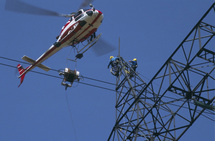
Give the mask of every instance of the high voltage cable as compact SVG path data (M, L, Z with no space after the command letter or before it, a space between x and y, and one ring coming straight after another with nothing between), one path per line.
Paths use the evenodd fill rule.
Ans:
M84 76L82 76L83 78L96 81L99 82L108 84L113 85L115 86L116 84L108 82L101 80L96 79ZM5 57L0 56L0 58L11 61L20 63L29 64L30 66L30 63L28 63L21 61ZM116 92L115 90L99 86L94 85L81 82L78 83L84 84L86 85L95 87L104 89ZM48 74L44 73L31 70L31 72L32 72L48 76L56 78L62 79L61 77ZM0 64L3 65L10 67L16 68L17 67L1 63ZM59 72L59 70L53 69L49 69L53 71Z
M101 80L96 79L84 76L82 76L83 78L96 81L112 85L116 86L114 85L116 84L108 82ZM11 61L20 63L29 64L31 64L26 62L25 62L9 58L0 56L0 58ZM48 74L35 71L30 71L32 72L48 76L61 79L63 78L56 76ZM12 67L17 68L14 66L9 65L1 63L0 64L2 65L9 66L7 67ZM88 84L86 83L80 82L78 83L82 83L84 84L87 85L92 86L92 84ZM59 70L53 69L49 69L53 71L59 72ZM111 89L105 88L105 89L113 91L117 92L116 91ZM165 96L165 97L173 99L175 99L170 97ZM138 74L140 75L144 77L144 76L139 73ZM99 86L98 86L98 88L103 88Z
M86 83L82 82L78 82L78 83L90 86L103 89L111 91L114 91L115 93L115 90L100 86ZM57 76L44 73L36 71L31 70L31 72L32 72L43 75L55 78L62 79L62 77ZM7 67L18 68L16 66L8 65L9 64L0 63L0 65L7 66Z
M88 85L89 86L98 88L111 91L116 92L115 90L103 87L95 85L82 82L77 82L84 85ZM32 72L43 75L48 76L55 78L62 79L61 77L48 74L35 71L30 71ZM17 68L17 67L10 65L2 63L0 63L0 65L7 66L8 67ZM202 114L204 117L212 121L214 121L215 121L215 120L214 120L210 117L206 116L207 115ZM208 114L214 115L214 113L204 113L206 114L210 115ZM181 106L178 105L174 105L179 107ZM184 107L182 108L186 108L188 107Z
M101 80L96 79L84 76L82 76L83 78L95 81L98 81L99 82L108 84L116 86L114 85L116 84L109 82L108 82ZM0 56L0 58L11 61L20 63L29 64L31 63L25 63L27 62L20 61L13 59L5 57ZM59 72L59 70L53 69L49 69L53 71ZM37 73L39 73L38 71ZM33 72L33 71L32 70L32 72Z
M77 82L84 85L88 85L89 86L98 88L110 91L116 92L115 90L100 86L86 83L82 82ZM44 73L36 71L31 70L31 72L32 72L43 75L55 78L62 79L62 77L57 76ZM109 84L112 85L116 85L113 83L107 82L105 81L92 78L83 76L83 78L92 80L97 81L103 83ZM22 61L20 61L13 59L9 58L0 56L0 58L7 60L17 62L19 63L30 64ZM5 64L4 63L0 63L0 65L6 66L8 67L17 68L16 66ZM213 121L215 121L205 115L202 115L205 117ZM59 70L53 69L50 70L54 71L59 72ZM205 113L208 114L214 115L214 113ZM179 106L177 105L176 105L174 106ZM183 108L188 108L186 107L185 107Z

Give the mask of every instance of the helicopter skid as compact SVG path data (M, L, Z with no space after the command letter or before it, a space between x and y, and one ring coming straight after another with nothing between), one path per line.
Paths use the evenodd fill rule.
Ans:
M80 59L82 58L84 53L88 50L95 44L96 44L96 43L101 36L101 32L99 35L95 37L92 41L88 42L88 44L86 45L76 53L78 53L76 56L75 60Z

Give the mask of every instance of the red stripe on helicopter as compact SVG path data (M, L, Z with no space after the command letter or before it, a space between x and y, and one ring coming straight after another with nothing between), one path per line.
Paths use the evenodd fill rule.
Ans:
M79 30L83 27L79 25L81 24L79 24L77 28L76 26L76 29L71 33L69 34L71 35L69 35L64 39L60 42L63 44L64 43L71 38L74 34L78 32L78 30ZM100 14L96 17L94 21L81 33L75 38L78 38L79 37L91 27L98 19L98 18L102 15L100 11L99 12ZM64 33L68 33L70 29L69 29ZM76 41L78 42L82 41L82 39L78 40L80 41ZM93 29L91 30L95 31L97 30ZM83 37L84 38L87 36ZM87 35L89 35L88 33Z
M96 17L94 21L82 32L77 38L83 34L85 32L92 26L93 26L93 25L98 19L101 15L101 12L99 11L100 14ZM95 29L95 28L90 31L91 32L93 30L97 31ZM81 38L79 42L82 40Z
M67 31L65 32L65 35L63 35L65 38L62 39L60 42L61 42L62 45L64 43L70 39L76 33L82 28L82 26L80 26L80 24L78 24L74 31L71 32L70 35L66 36L71 29L69 28L69 29L67 29ZM75 25L76 23L71 26ZM66 36L66 37L65 37Z
M69 28L64 32L64 34L60 37L61 39L58 41L62 43L66 42L66 41L62 41L65 40L69 36L70 37L71 35L74 35L75 32L76 32L76 30L79 30L81 27L76 27L74 31L72 31L72 33L70 33L70 35L67 34L69 33L69 31L74 29L74 25L78 24L77 26L79 25L79 22L75 22L73 25L70 26L70 28ZM66 24L65 26L64 29L62 29L61 34L63 30L69 25L69 23ZM68 36L67 36L68 35ZM66 37L66 38L65 37ZM61 41L60 41L61 40Z

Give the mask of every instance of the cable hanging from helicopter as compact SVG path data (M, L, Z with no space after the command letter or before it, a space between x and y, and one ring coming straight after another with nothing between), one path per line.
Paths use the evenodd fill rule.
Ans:
M78 84L80 80L81 79L84 79L80 77L80 73L81 72L77 71L77 61L72 60L68 58L67 57L66 65L65 69L61 70L58 71L59 75L64 77L62 79L61 85L65 86L65 89L66 91L68 87L72 87L73 85L73 83L75 80ZM68 66L68 61L73 61L75 64L74 70L71 70ZM70 56L71 52L71 51L70 51L68 55L68 57ZM74 49L75 48L71 48L71 50Z

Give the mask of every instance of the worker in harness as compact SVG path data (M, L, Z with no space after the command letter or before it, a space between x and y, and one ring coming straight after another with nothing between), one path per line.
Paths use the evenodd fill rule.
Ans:
M138 67L137 63L137 59L135 57L133 60L129 60L131 67L133 70L134 71L136 71L137 65Z
M75 80L79 81L80 79L79 75L80 77L80 72L75 70L70 70L69 68L65 68L64 72L60 72L59 75L63 75L64 77L64 78L61 84L66 87L65 88L67 91L67 87L72 87L72 85ZM70 82L70 84L68 83L65 82Z
M130 64L130 65L132 69L130 69L130 77L133 77L135 72L136 72L136 68L138 67L137 63L137 59L135 57L133 60L129 60Z
M110 72L115 76L119 76L119 68L120 70L118 63L119 65L119 58L118 57L110 56L110 60L108 66L108 70L111 64L111 68Z

